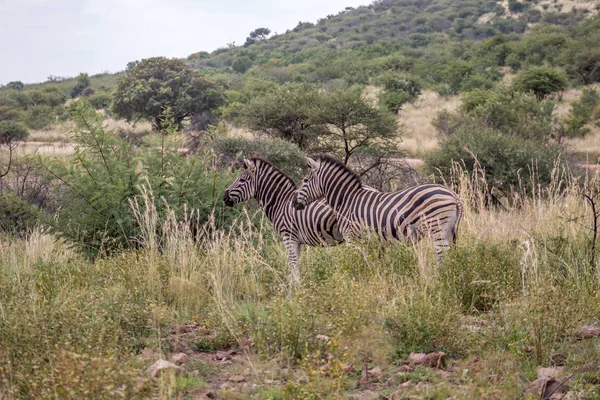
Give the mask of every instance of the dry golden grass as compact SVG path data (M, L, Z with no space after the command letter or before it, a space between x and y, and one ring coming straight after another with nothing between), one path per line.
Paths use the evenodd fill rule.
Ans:
M437 147L437 133L431 121L436 117L437 113L445 109L451 112L456 110L460 104L460 100L458 96L442 97L435 92L426 89L413 104L406 104L399 113L399 121L403 125L404 131L403 140L399 147L407 152L410 156L420 157L425 153Z

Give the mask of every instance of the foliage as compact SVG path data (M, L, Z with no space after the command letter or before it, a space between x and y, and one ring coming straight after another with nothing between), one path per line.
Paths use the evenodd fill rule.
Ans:
M28 127L32 129L42 130L53 124L56 120L56 116L53 108L47 105L35 105L28 107L24 114L24 118Z
M76 79L76 83L72 90L71 91L71 97L74 98L78 97L85 90L90 86L91 82L88 74L86 73L80 73L78 77Z
M5 145L10 145L11 143L23 141L26 139L29 133L26 127L25 128L22 124L10 121L0 121L0 146Z
M252 31L246 39L244 46L248 46L257 42L258 41L266 39L271 32L268 28L261 27Z
M491 90L480 90L467 93L462 96L463 103L458 114L449 118L456 120L454 126L464 121L475 120L484 125L509 135L545 142L549 141L553 135L553 119L554 103L549 100L539 100L532 95L514 91L507 87L501 86ZM451 130L447 131L442 128L442 133L451 134Z
M563 91L566 89L567 85L566 77L563 72L547 67L531 67L521 71L514 79L512 83L514 90L524 92L533 92L539 100L553 93Z
M23 89L24 87L24 86L23 82L19 81L12 81L8 83L7 83L6 87L9 89L16 90L18 91Z
M403 104L410 102L417 98L421 92L421 85L419 81L413 77L397 73L389 72L381 77L380 81L384 89L383 98L384 104L389 111L396 113L400 110Z
M376 107L368 100L363 97L361 86L331 90L324 93L317 109L315 120L323 126L322 146L330 152L339 155L346 165L354 154L364 152L386 157L398 152L396 144L400 136L394 115L386 110Z
M239 137L225 137L216 138L212 143L212 147L218 157L219 165L223 168L234 165L235 163L243 158L259 157L269 161L288 174L296 181L302 178L305 172L304 168L306 155L296 144L280 138L264 138L250 139Z
M242 55L235 58L232 64L232 69L236 72L244 74L248 69L252 67L253 63L252 59L246 55Z
M439 149L426 155L425 161L428 171L433 174L440 174L447 180L452 180L456 175L452 173L457 164L466 168L475 179L483 178L489 193L493 198L508 196L513 192L526 194L531 192L539 185L544 187L550 184L561 150L559 146L528 139L512 134L508 134L476 122L466 122L459 125L451 135L441 140Z
M111 96L107 93L104 93L100 92L99 93L95 93L89 97L88 96L88 101L94 108L98 110L101 109L107 109L110 107L112 100Z
M284 85L253 98L243 112L243 120L245 125L252 130L264 131L272 136L279 137L291 141L303 149L309 149L314 143L317 126L314 116L320 106L320 95L314 86L302 86Z
M187 66L183 61L175 59L168 59L164 57L156 57L143 60L133 68L127 71L120 80L114 95L112 110L116 115L131 121L146 119L150 121L156 130L162 130L161 119L162 108L167 104L171 107L176 124L180 126L183 120L196 114L215 109L223 103L223 96L218 86L212 81L202 76Z
M136 151L131 144L103 126L101 117L81 103L74 111L74 119L77 124L74 140L78 143L74 154L67 159L40 160L40 166L58 183L56 187L57 218L49 218L44 221L56 235L76 245L87 255L94 256L105 252L110 253L120 249L151 244L138 242L140 227L133 209L133 203L141 207L141 213L150 208L158 211L160 217L154 229L160 231L161 225L170 211L178 216L189 215L194 210L190 228L199 229L214 215L218 224L231 211L220 212L218 199L222 190L226 185L226 175L207 171L203 158L188 159L178 151L177 141L165 143L165 135L160 136L161 143L150 143ZM166 117L162 124L172 132L175 126L173 117Z
M584 90L580 99L572 103L570 112L565 122L565 133L567 137L582 137L588 134L591 130L584 126L593 120L600 118L599 112L596 110L600 100L597 92L593 89L584 89Z

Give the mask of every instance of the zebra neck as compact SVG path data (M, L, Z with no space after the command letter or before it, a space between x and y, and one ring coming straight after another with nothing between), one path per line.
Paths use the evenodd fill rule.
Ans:
M350 202L350 200L361 193L365 191L361 186L349 185L345 187L341 186L335 187L330 190L328 190L325 197L326 197L329 207L336 211L336 212L340 212L345 209Z
M273 221L283 207L291 201L296 189L296 188L292 181L286 176L282 174L281 176L273 175L267 177L259 186L255 197L258 202L260 207L271 221Z

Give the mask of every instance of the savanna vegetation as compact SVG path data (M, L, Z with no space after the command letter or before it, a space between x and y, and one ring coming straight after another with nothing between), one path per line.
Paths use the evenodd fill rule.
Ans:
M366 7L351 8L278 34L263 26L251 31L242 46L234 43L210 53L198 52L181 61L161 57L129 62L124 72L71 78L49 77L46 83L30 85L15 80L0 91L0 398L228 398L232 399L409 398L598 398L600 343L593 333L600 320L600 277L597 244L600 199L592 145L600 125L598 86L600 79L600 19L595 2L461 0L379 0ZM305 154L330 153L354 169L365 183L386 191L426 182L441 182L454 188L465 204L457 245L438 266L429 242L382 244L372 238L331 248L307 248L301 258L302 283L291 287L284 247L254 203L227 209L221 200L224 189L235 179L239 158L259 156L272 162L298 181L303 175ZM458 104L449 110L435 109L426 119L434 131L434 145L422 152L403 147L403 139L416 133L403 114L431 94ZM49 154L18 150L27 138L67 141L68 151ZM414 365L414 353L445 352L435 365ZM152 376L146 370L160 358L181 364ZM556 386L539 386L542 374L552 374ZM408 164L405 157L419 157L423 165ZM577 93L565 107L566 94Z

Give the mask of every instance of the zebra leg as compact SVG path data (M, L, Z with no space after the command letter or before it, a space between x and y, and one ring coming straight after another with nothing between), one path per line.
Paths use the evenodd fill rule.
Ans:
M298 266L298 261L300 253L301 246L299 242L291 238L284 239L284 244L287 252L291 274L291 281L295 283L300 283L300 272Z

